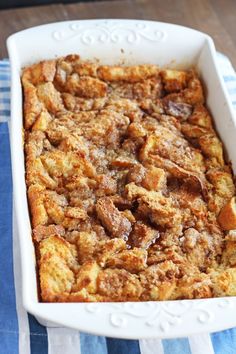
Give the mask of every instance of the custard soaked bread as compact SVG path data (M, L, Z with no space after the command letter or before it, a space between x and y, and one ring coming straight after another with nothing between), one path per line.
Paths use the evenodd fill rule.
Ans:
M23 72L26 179L34 242L36 250L40 287L40 300L48 302L138 301L203 298L236 294L236 215L235 190L231 168L224 160L222 145L213 127L211 117L204 104L204 96L201 82L194 71L162 70L155 65L121 66L102 66L95 63L82 61L78 55L70 55L64 58L41 62L26 68Z

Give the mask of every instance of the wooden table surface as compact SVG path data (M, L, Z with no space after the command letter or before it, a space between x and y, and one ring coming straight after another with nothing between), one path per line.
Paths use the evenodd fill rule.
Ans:
M229 56L236 69L236 4L235 0L137 0L113 0L111 1L86 2L64 5L63 4L4 10L0 11L0 57L6 57L7 53L5 43L7 37L12 33L32 26L57 21L78 19L99 18L129 18L155 20L179 24L191 27L207 33L213 37L217 49Z

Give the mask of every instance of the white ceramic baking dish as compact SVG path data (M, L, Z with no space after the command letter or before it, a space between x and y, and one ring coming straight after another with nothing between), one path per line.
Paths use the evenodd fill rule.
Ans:
M34 251L31 235L31 230L26 195L24 160L22 140L22 90L20 80L21 69L25 66L41 60L65 55L71 53L79 53L83 59L99 59L101 63L113 64L123 62L127 64L142 63L153 63L165 66L181 68L196 67L204 81L207 100L207 104L214 117L216 128L225 146L236 173L236 153L235 149L236 133L236 124L232 107L216 64L215 51L212 39L205 34L188 28L164 23L133 20L90 20L82 21L60 22L28 29L8 37L7 43L11 64L11 146L15 204L20 238L23 280L23 300L26 310L36 316L41 323L50 326L54 325L71 327L83 331L101 335L126 338L179 337L206 331L215 331L236 326L236 297L211 299L155 302L128 303L39 303L38 299Z

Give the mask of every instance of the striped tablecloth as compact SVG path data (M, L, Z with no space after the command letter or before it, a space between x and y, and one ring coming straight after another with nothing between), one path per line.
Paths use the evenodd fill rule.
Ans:
M8 125L10 117L10 72L8 60L2 60L0 64L0 354L48 354L140 354L224 354L236 354L236 328L216 333L196 335L180 339L162 340L158 339L148 340L122 340L95 336L64 328L46 328L38 324L34 317L26 313L22 306L21 289L21 276L19 246L12 201L12 188ZM223 54L218 54L219 67L236 110L236 75L228 59Z

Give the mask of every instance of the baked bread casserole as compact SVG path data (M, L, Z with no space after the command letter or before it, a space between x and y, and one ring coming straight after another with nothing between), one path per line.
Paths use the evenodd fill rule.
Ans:
M231 167L224 157L222 145L214 129L211 117L205 105L203 87L195 71L183 71L162 69L155 65L117 66L104 66L94 62L84 61L77 55L69 55L63 58L41 62L23 69L22 80L24 95L24 128L27 192L36 254L41 302L78 302L135 301L191 299L236 295L236 212L235 189Z

